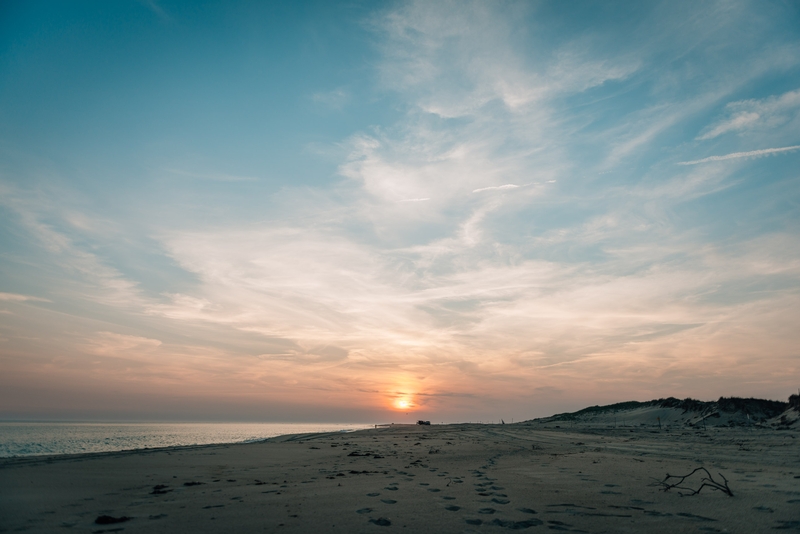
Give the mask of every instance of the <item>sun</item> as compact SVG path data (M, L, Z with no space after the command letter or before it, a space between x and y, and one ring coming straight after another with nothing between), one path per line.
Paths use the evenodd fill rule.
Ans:
M399 398L394 401L394 407L399 410L407 410L413 407L413 403L407 398Z

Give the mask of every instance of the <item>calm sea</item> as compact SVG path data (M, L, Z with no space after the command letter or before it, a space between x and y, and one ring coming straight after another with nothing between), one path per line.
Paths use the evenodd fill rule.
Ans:
M97 423L36 423L0 422L0 457L101 452L160 447L224 443L248 442L288 434L323 432L344 432L373 427L363 424L251 423L137 423L119 424Z

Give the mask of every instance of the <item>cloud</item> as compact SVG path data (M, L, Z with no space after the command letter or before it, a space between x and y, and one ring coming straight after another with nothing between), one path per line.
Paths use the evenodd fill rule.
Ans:
M140 2L147 7L157 15L162 21L167 22L171 20L171 18L159 4L156 0L140 0Z
M463 3L411 1L375 20L373 25L384 39L382 49L385 59L378 67L385 87L416 97L413 103L426 112L449 118L475 115L490 102L499 101L512 113L528 113L535 104L554 96L585 91L611 80L624 79L638 68L636 60L626 57L612 59L591 57L587 52L593 43L586 40L566 43L554 51L536 50L543 55L532 69L524 51L511 37L530 31L524 25L531 13L525 4L486 4L476 1Z
M261 359L273 361L285 361L294 363L311 364L317 363L324 364L328 364L340 362L347 359L349 351L346 349L332 345L320 345L305 351L299 350L289 351L284 353L266 354L259 355Z
M519 185L511 184L506 184L499 186L492 186L475 189L471 192L476 193L491 190L500 190L515 189L520 187Z
M331 345L324 345L315 347L308 351L308 354L316 355L328 361L336 361L346 359L348 355L348 350Z
M42 302L51 302L50 300L38 297L26 295L10 293L6 293L0 292L0 301L23 302L27 301Z
M314 93L311 98L314 102L334 110L340 110L350 101L350 94L343 89L337 89L332 91Z
M4 194L0 196L0 205L4 206L15 216L14 221L31 240L31 245L37 249L37 254L45 254L48 261L57 263L64 280L70 280L69 284L58 284L49 290L66 293L107 305L133 306L142 305L144 301L138 282L133 281L107 262L91 243L90 238L112 242L119 237L116 227L120 226L101 219L89 223L84 215L78 225L73 224L75 210L67 207L69 203L76 200L62 190L39 190L29 191L3 186Z
M160 340L138 336L120 334L106 331L96 333L87 346L87 352L94 354L106 356L119 356L130 352L134 352L140 354L150 353L162 345Z
M761 117L758 113L754 112L743 111L735 114L732 118L719 124L707 133L697 138L699 140L704 140L711 139L727 132L741 130L756 123Z
M500 257L450 241L412 248L377 251L363 244L322 235L285 231L182 235L169 240L175 259L198 275L202 285L197 289L211 305L175 303L189 308L169 316L189 320L193 317L247 331L318 342L315 349L268 356L297 368L316 362L338 363L346 353L348 365L327 370L330 377L366 372L380 383L381 369L417 372L441 378L437 370L446 362L459 370L463 381L513 379L516 354L536 348L539 356L527 359L526 372L556 372L559 363L573 363L570 371L557 371L564 376L584 376L577 359L590 368L630 351L641 353L640 365L649 368L657 363L646 363L647 352L679 340L696 348L712 328L725 330L747 322L748 306L724 296L764 276L788 276L787 282L800 273L800 262L770 256L771 244L762 243L751 250L702 249L680 261L665 261L684 247L672 237L658 243L625 244L625 220L571 237L569 246L621 239L616 248L608 247L609 261L602 263L520 260L505 266ZM719 302L698 306L695 299L710 292ZM800 304L791 298L777 307L787 312ZM338 347L333 353L320 347Z
M773 96L760 100L752 99L733 102L726 105L726 111L729 116L706 128L706 132L696 139L700 140L709 140L730 132L741 132L758 129L772 129L790 122L797 120L800 109L800 90L793 90L778 96Z
M604 163L605 167L618 165L623 160L633 155L641 156L647 153L647 149L653 145L659 137L667 134L672 128L718 101L731 88L725 87L714 91L702 92L696 95L685 95L676 101L658 102L640 109L633 110L629 115L603 132L606 137L611 148L610 152Z
M763 149L745 152L738 152L720 156L712 156L698 160L678 162L678 165L695 165L708 162L751 157L759 157L774 154L790 152L800 149L800 145L786 147Z

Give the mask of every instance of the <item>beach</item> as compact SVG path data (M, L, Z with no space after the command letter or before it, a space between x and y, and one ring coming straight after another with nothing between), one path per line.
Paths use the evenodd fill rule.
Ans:
M587 532L800 532L800 442L797 431L766 428L709 428L593 427L577 424L395 425L348 433L327 433L283 436L256 443L213 445L63 456L0 459L0 532L388 532L503 532L507 530ZM699 467L706 467L716 482L726 479L732 496L706 486L696 495L687 494L701 485L702 471L684 481L685 490L664 488L665 475L684 475Z

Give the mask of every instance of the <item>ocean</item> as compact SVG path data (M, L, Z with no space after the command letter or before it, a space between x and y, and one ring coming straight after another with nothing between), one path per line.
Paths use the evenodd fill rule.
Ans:
M8 457L117 451L160 447L249 442L287 434L322 432L344 432L373 427L365 424L255 423L54 423L0 422L0 457Z

